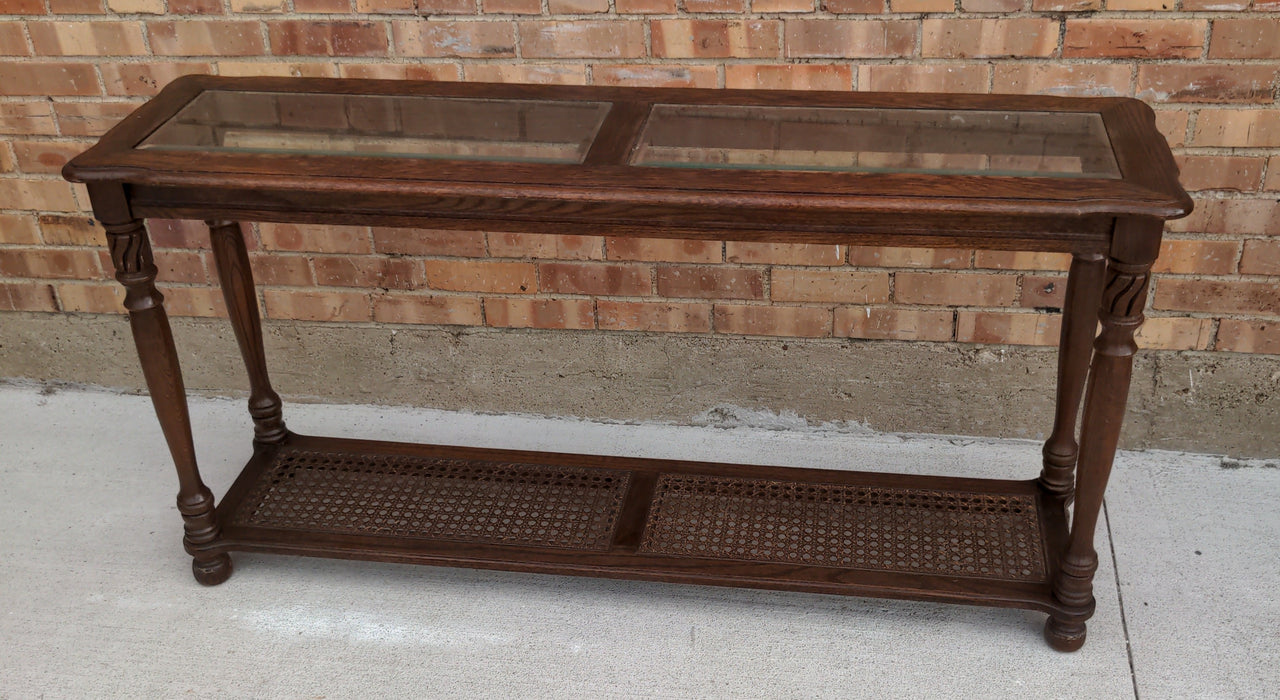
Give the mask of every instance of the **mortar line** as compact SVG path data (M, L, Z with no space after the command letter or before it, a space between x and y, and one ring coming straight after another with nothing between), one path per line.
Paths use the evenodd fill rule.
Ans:
M1120 580L1118 561L1115 549L1115 540L1111 526L1109 512L1105 498L1103 507L1109 546L1113 567L1113 575L1115 582L1124 637L1134 696L1135 700L1140 700L1139 691L1133 652L1127 621Z

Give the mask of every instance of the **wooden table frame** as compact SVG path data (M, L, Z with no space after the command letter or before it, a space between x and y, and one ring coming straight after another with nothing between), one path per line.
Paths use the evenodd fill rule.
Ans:
M178 503L197 581L213 586L231 575L230 551L240 550L944 601L1036 609L1050 614L1044 636L1056 650L1079 649L1094 608L1095 530L1123 419L1139 325L1165 219L1189 214L1192 203L1177 182L1177 169L1148 107L1136 100L1020 96L692 90L189 76L174 82L65 167L66 178L87 184L95 215L104 227L146 381L180 480ZM954 247L1063 252L1072 254L1061 334L1055 417L1039 479L1025 482L888 475L408 445L298 436L285 429L280 399L268 379L259 312L241 221L347 224L770 242ZM1118 179L697 170L629 166L625 163L651 104L731 104L1095 112L1102 115L1122 177ZM233 90L594 100L614 103L581 165L423 161L369 157L177 152L133 148L201 90ZM327 454L393 465L381 478L394 480L420 469L470 469L479 481L525 484L548 469L584 499L597 499L605 539L575 529L577 546L462 536L398 536L253 523L243 505L282 459L334 459ZM708 557L682 551L681 518L698 518L677 496L717 499L716 493L753 493L782 492L780 510L760 517L785 518L802 506L829 514L893 503L919 504L970 528L965 513L947 515L939 499L980 497L1006 510L1035 509L1044 575L1035 581L918 569L955 564L946 553L902 562L830 566L781 550L751 555ZM218 276L250 381L249 411L254 425L255 455L219 507L197 468L183 382L144 221L148 217L207 219Z

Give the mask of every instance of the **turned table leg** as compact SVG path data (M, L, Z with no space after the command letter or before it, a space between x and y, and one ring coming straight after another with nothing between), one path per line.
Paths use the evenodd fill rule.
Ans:
M1094 540L1105 490L1119 440L1127 400L1136 345L1133 337L1142 323L1151 267L1158 253L1163 223L1157 220L1122 219L1117 222L1099 312L1102 329L1094 345L1095 350L1088 379L1079 452L1074 510L1068 544L1053 584L1053 594L1066 611L1050 615L1044 634L1051 647L1065 652L1081 648L1086 638L1086 623L1095 608L1092 582L1098 563Z
M1076 433L1078 413L1091 358L1091 347L1094 341L1106 262L1102 254L1075 254L1070 266L1061 329L1054 424L1052 432L1043 449L1043 468L1039 480L1044 489L1055 496L1070 501L1074 492L1074 474L1078 453Z
M271 386L267 372L260 316L251 269L242 229L239 223L227 221L209 221L212 249L227 309L250 380L249 411L255 425L255 443L278 443L285 439L287 432L282 417L282 401Z
M116 215L128 210L119 204L124 198L95 192L94 207L107 233L109 248L117 279L126 289L125 303L145 380L164 435L176 467L180 485L177 504L184 521L184 546L193 556L193 572L198 582L207 585L216 585L226 580L233 571L228 554L202 552L199 548L217 540L220 532L215 513L215 500L210 490L202 481L197 466L182 375L162 297L154 283L157 273L145 224L139 219L105 218L102 211Z

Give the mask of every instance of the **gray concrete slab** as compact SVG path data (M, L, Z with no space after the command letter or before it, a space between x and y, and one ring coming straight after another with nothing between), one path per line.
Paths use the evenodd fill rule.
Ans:
M1242 462L1210 456L1126 453L1118 459L1106 501L1135 668L1136 685L1142 698L1275 698L1280 691L1280 502L1280 461Z
M0 640L0 697L384 697L1133 697L1134 688L1107 532L1099 537L1098 609L1085 650L1068 656L1051 651L1039 638L1043 616L1028 612L824 596L237 554L232 580L216 588L200 588L191 577L173 499L176 482L147 398L114 394L0 386ZM852 433L833 430L726 429L623 424L360 406L295 405L285 415L297 432L476 445L834 468L929 472L1004 477L1034 473L1040 447L1033 442ZM191 403L202 470L216 494L226 489L250 452L248 423L240 400L196 399ZM1199 607L1196 633L1225 649L1246 633L1261 640L1266 610L1275 611L1275 589L1255 591L1270 607L1233 608L1248 587L1240 582L1220 604ZM1177 686L1185 645L1160 644L1161 619L1128 618L1135 643L1138 677L1162 675L1150 698ZM1260 530L1255 514L1220 502L1224 516L1202 549L1226 579L1248 570L1258 581L1263 564L1241 564L1230 554L1255 546L1238 540ZM1234 675L1240 683L1180 686L1239 695L1280 683L1275 664L1247 675L1248 654L1221 654L1218 679ZM1146 453L1120 470L1127 477L1158 466L1209 481L1256 473L1184 468L1204 458ZM1143 590L1165 591L1144 569L1122 546L1120 566L1127 601ZM1144 504L1115 503L1116 536L1139 542ZM1188 585L1171 604L1188 603L1202 589ZM1272 489L1280 478L1275 470L1255 470ZM1251 497L1259 507L1271 493L1259 487ZM1253 658L1267 654L1265 641L1256 641ZM1137 548L1170 546L1158 538Z

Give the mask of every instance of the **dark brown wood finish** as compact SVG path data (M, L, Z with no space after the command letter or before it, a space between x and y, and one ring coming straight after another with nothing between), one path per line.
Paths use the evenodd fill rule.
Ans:
M208 221L212 250L227 309L250 380L249 410L255 426L255 441L269 443L282 441L286 434L280 397L272 388L268 376L257 297L254 291L254 282L242 228L239 223L224 221Z
M1022 96L694 90L193 76L176 81L65 167L67 178L88 183L95 212L105 227L149 389L180 478L179 503L198 581L215 585L231 574L230 551L249 551L1025 607L1049 613L1045 638L1060 651L1080 648L1093 607L1094 535L1120 429L1151 264L1159 249L1163 219L1186 215L1191 206L1150 109L1136 100ZM257 298L240 222L252 220L726 240L988 248L1072 253L1061 339L1055 420L1038 480L998 481L427 446L299 436L285 430L279 399L268 379ZM1092 112L1100 114L1121 176L1116 179L662 168L627 165L654 104L935 108L1013 112ZM217 152L192 154L134 147L207 89L355 95L417 95L594 101L611 104L581 165ZM255 454L218 507L197 470L181 376L142 220L149 216L208 220L219 278L250 381ZM900 548L882 527L917 538ZM318 492L343 507L312 508ZM1070 153L1070 142L1059 138L1045 148ZM573 517L558 519L557 506L571 501ZM1082 392L1084 407L1079 441L1075 435ZM1094 152L1091 168L1108 159Z

